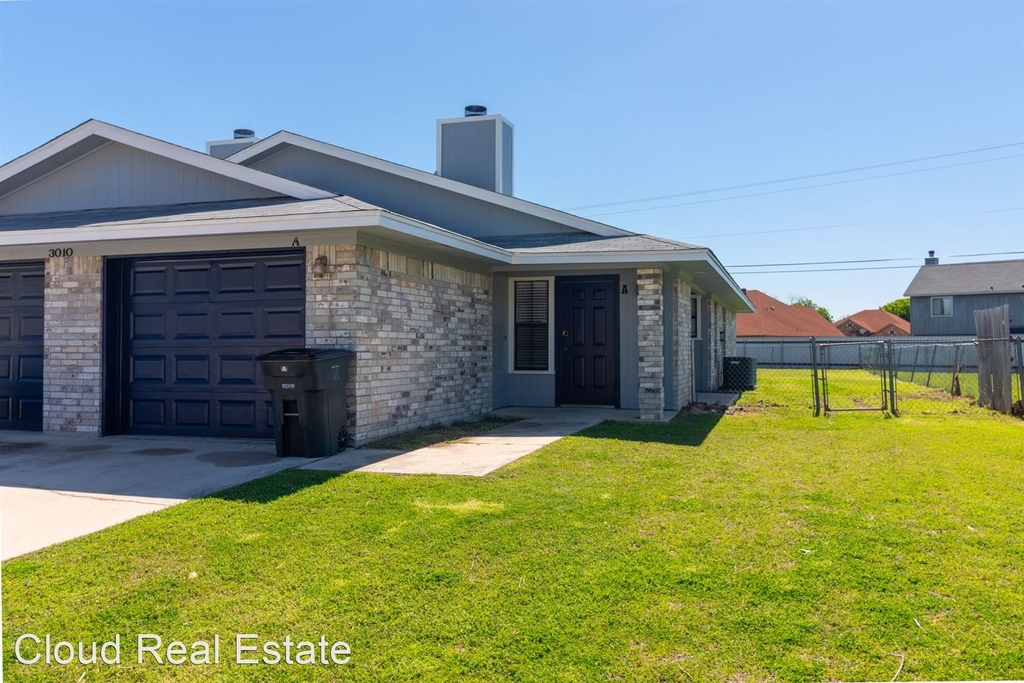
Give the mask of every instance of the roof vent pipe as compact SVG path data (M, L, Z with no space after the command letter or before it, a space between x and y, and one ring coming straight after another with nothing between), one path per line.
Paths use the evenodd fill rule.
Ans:
M255 133L253 129L238 128L233 131L233 138L237 140L238 139L249 139L255 137Z
M925 260L925 266L932 265L939 265L939 259L935 255L935 251L929 249L928 256Z
M467 105L465 108L465 117L481 116L485 116L487 113L487 107L480 105Z

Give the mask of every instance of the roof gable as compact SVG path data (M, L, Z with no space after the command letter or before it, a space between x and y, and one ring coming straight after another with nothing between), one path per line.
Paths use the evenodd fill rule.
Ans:
M524 215L557 224L567 229L604 236L618 236L635 234L628 231L504 194L483 189L424 171L374 157L285 131L281 131L229 157L230 161L243 165L264 168L273 173L263 162L291 147L297 147L378 171L396 177L479 201L491 206L509 209ZM360 198L380 205L380 198ZM399 209L394 209L401 213L408 213Z
M1009 293L1024 294L1024 259L939 265L927 265L920 268L908 287L904 295L909 297L928 296Z
M846 317L836 322L835 327L841 330L844 323L850 321L874 335L883 330L890 325L910 335L910 323L897 315L881 309L867 309Z
M90 120L32 151L0 167L0 215L201 202L286 197L301 199L327 198L333 194L228 162L99 121Z
M841 337L845 336L813 308L788 305L760 291L749 289L744 292L754 306L754 313L737 313L736 328L738 337L770 336L775 337Z

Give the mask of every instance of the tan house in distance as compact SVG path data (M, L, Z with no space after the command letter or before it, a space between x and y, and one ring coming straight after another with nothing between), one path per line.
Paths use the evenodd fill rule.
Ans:
M846 336L851 337L876 336L910 336L910 323L902 318L882 309L869 309L851 315L836 322L835 327Z

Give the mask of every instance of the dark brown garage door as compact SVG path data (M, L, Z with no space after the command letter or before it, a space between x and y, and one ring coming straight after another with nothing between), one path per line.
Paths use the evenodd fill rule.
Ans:
M42 262L15 264L0 264L0 429L42 430L43 338L44 266Z
M255 356L274 350L304 345L304 252L287 253L129 260L120 264L121 318L119 429L122 433L251 437L269 437L274 434L270 403Z

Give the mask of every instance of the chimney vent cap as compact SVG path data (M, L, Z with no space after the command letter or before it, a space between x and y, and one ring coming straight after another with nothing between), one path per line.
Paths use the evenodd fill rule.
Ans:
M465 108L465 117L479 116L483 116L487 114L487 110L486 106L480 105L467 105Z
M233 131L233 139L247 139L254 138L255 134L254 130L245 128L238 128Z

